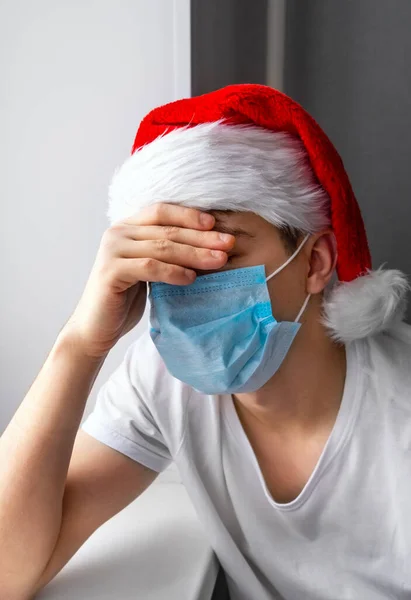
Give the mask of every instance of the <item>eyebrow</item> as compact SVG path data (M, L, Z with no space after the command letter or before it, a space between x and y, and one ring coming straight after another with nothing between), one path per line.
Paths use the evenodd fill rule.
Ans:
M214 215L215 219L215 225L213 229L217 231L223 233L227 233L239 237L255 238L255 235L245 230L240 227L231 227L223 223L218 217Z

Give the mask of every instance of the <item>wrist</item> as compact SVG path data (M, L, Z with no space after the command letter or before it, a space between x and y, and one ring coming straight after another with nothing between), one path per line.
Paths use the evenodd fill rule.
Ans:
M68 323L63 328L58 335L55 344L55 349L58 353L62 352L66 354L68 353L70 356L79 360L84 361L91 365L101 365L104 361L109 352L108 351L103 353L94 355L89 351L88 346L74 328Z

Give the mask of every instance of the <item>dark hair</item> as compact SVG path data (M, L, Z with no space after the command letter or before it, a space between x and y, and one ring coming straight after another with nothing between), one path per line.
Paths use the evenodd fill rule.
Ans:
M277 226L280 237L287 252L291 255L297 249L300 239L302 239L304 232L294 227L287 225ZM218 210L213 210L207 211L211 214L216 217L220 214L234 214L239 211L231 209L226 209L222 210L220 209Z
M303 235L302 231L296 228L286 225L278 228L280 237L287 251L290 255L297 249L299 240Z

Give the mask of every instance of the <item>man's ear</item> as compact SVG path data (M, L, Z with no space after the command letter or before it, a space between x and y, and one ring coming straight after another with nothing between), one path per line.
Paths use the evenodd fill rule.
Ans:
M310 249L310 268L307 280L307 293L316 294L324 290L331 278L336 266L338 253L337 252L337 244L335 235L332 229L327 229L312 235Z

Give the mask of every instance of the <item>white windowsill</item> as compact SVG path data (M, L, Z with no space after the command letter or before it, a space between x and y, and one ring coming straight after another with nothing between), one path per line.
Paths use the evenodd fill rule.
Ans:
M57 576L36 596L36 600L110 600L135 600L140 597L149 600L211 600L218 571L218 561L206 538L184 486L176 481L166 482L167 478L176 478L172 467L162 473L154 483L135 501L95 532Z

